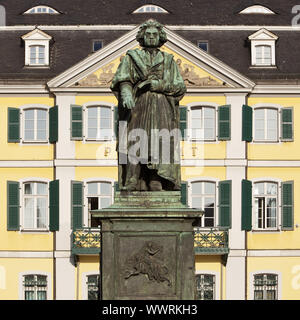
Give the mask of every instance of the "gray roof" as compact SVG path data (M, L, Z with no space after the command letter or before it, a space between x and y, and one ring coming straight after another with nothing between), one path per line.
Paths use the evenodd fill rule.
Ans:
M22 25L49 24L53 25L102 24L139 24L149 17L153 17L166 24L187 25L185 24L202 25L290 25L293 16L292 11L293 6L298 5L298 0L202 0L83 0L25 0L0 0L0 4L6 8L7 16L7 25ZM258 14L250 15L239 15L238 13L245 8L255 4L259 4L268 7L277 14L273 15L262 15ZM37 5L47 5L55 9L62 14L59 15L22 15L22 13ZM159 14L155 13L139 14L131 14L134 10L143 5L152 3L162 7L167 10L170 14Z
M42 2L35 0L0 0L0 4L5 5L7 12L7 25L28 24L32 25L61 24L69 25L76 24L133 24L137 25L152 16L144 14L131 14L132 11L144 4L150 2L160 5L172 14L156 14L156 18L164 24L169 25L179 24L190 25L196 24L205 25L215 24L226 25L230 24L261 25L290 25L291 16L291 8L298 2L290 0L262 0L258 2L251 0L239 0L214 1L214 7L211 0L196 0L192 1L182 0L162 0L158 1L132 0L87 0L83 1L75 0L46 0ZM0 30L0 82L34 82L45 83L92 53L92 40L101 39L106 45L122 36L126 31L117 30L113 31L54 30L45 32L53 37L50 43L50 67L45 69L24 67L24 44L20 37L29 31L27 30ZM300 79L300 59L298 58L300 50L300 31L271 31L279 37L276 43L276 61L277 69L251 69L250 45L246 38L255 31L243 31L238 29L233 31L175 31L182 37L197 45L197 40L209 40L209 53L251 79L257 82L266 81L290 82L297 83ZM275 11L277 15L239 15L235 13L249 6L258 3L264 5ZM24 11L38 4L48 5L63 13L62 15L21 15Z

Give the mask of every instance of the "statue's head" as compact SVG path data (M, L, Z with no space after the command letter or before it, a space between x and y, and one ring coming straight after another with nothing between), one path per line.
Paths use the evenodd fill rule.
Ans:
M164 30L163 29L163 25L156 21L151 19L147 21L141 25L137 34L136 39L142 47L161 47L167 40L167 36Z

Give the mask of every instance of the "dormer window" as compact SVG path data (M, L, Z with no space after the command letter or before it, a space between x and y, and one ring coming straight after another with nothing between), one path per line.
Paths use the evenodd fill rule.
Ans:
M36 29L21 37L25 43L25 66L49 66L49 43L52 37L47 34L39 29Z
M23 13L26 14L59 14L59 12L52 8L47 6L36 6L30 9Z
M247 38L251 41L251 65L255 67L255 66L260 67L271 67L276 65L275 60L275 43L278 38L277 36L265 29L261 29Z
M276 13L266 7L259 5L254 5L249 7L248 7L241 11L240 14L274 14Z
M166 10L158 6L154 5L145 5L135 10L133 13L169 13Z

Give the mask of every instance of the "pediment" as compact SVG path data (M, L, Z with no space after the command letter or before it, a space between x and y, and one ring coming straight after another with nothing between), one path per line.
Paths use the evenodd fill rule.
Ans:
M159 49L173 55L178 67L188 89L189 88L248 88L254 86L253 82L236 71L171 31L166 29L168 40L166 44ZM50 89L55 90L55 88L65 88L94 89L109 89L113 77L121 60L129 49L140 48L135 38L138 28L136 28L123 36L106 47L89 56L85 59L50 81L48 85Z

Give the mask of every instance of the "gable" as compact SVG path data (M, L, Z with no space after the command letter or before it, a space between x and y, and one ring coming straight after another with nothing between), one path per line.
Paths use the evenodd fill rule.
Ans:
M173 55L178 66L187 88L252 88L255 84L247 78L209 54L184 39L168 29L165 29L168 37L168 42L160 49ZM93 89L97 88L108 89L122 57L125 55L128 50L139 47L135 38L138 28L136 28L131 31L109 45L89 56L82 61L47 83L49 87L53 92L57 88L79 88L83 90Z
M165 44L161 49L161 51L169 53L173 55L175 60L177 64L182 77L187 87L230 87L224 80L217 77L213 75L201 68L191 61L180 55L172 50ZM83 87L109 87L119 64L125 54L125 52L112 61L86 76L82 79L73 84L76 86ZM133 48L139 48L137 46Z

